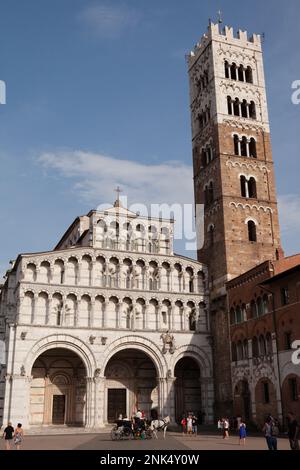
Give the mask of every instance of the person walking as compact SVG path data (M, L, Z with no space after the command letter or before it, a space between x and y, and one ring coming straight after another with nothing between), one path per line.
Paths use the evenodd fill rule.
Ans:
M288 436L291 450L300 450L299 447L299 436L300 426L293 413L289 412L287 417L288 421Z
M188 435L192 435L193 429L193 419L191 414L189 414L187 420L187 433Z
M245 423L241 418L241 422L239 424L239 445L245 445L247 433L246 432L246 425Z
M198 425L198 420L196 416L195 417L195 413L192 417L192 431L195 436L197 436L197 432L198 428L197 423Z
M187 418L186 420L185 416L183 416L181 421L182 431L183 436L186 432L187 424Z
M229 422L227 418L224 418L223 421L223 439L225 439L229 438Z
M3 437L5 441L5 449L7 450L11 450L11 443L13 439L14 429L11 422L8 422L8 424L6 428L4 430L2 438Z
M272 417L268 416L263 427L263 430L266 441L267 442L268 450L277 450L277 437L273 435L272 429L275 425L275 423Z
M14 443L16 446L16 450L20 450L21 444L23 440L24 434L21 423L18 423L14 433Z

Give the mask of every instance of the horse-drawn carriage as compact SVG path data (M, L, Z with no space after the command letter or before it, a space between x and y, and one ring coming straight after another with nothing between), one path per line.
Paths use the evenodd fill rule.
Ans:
M170 421L169 415L165 419L156 419L149 422L145 420L139 420L138 422L134 423L125 420L117 422L111 431L111 440L146 439L152 439L153 435L158 440L157 432L162 431L165 438L168 425Z

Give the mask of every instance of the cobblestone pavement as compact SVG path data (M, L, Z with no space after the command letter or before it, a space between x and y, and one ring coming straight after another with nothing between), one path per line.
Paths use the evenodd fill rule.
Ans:
M112 441L109 434L96 434L58 435L26 436L21 449L26 450L123 450L193 450L197 451L202 450L236 450L240 451L247 450L266 450L267 448L264 437L247 437L245 447L239 445L238 436L232 436L228 439L224 440L218 434L203 434L196 436L188 436L177 433L168 432L165 441L160 434L158 439L146 440L145 441L139 440ZM288 439L278 438L278 450L284 450L289 449ZM1 444L2 450L4 447L4 440Z

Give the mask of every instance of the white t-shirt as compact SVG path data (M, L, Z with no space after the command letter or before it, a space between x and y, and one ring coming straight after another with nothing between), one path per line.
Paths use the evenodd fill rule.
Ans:
M138 411L135 416L137 418L141 419L142 417L142 412L140 411Z

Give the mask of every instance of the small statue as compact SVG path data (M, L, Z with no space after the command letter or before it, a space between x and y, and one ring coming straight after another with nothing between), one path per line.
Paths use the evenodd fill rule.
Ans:
M163 342L163 347L162 352L164 355L167 351L167 346L168 346L170 354L173 354L175 350L174 340L174 336L169 333L169 329L167 332L162 334L160 338L161 338Z
M25 368L23 364L20 369L20 372L21 376L25 376L26 374Z
M96 370L95 368L94 377L95 378L99 378L101 373L101 368L97 368Z
M89 337L89 341L91 345L93 345L96 338L97 337L92 335Z

